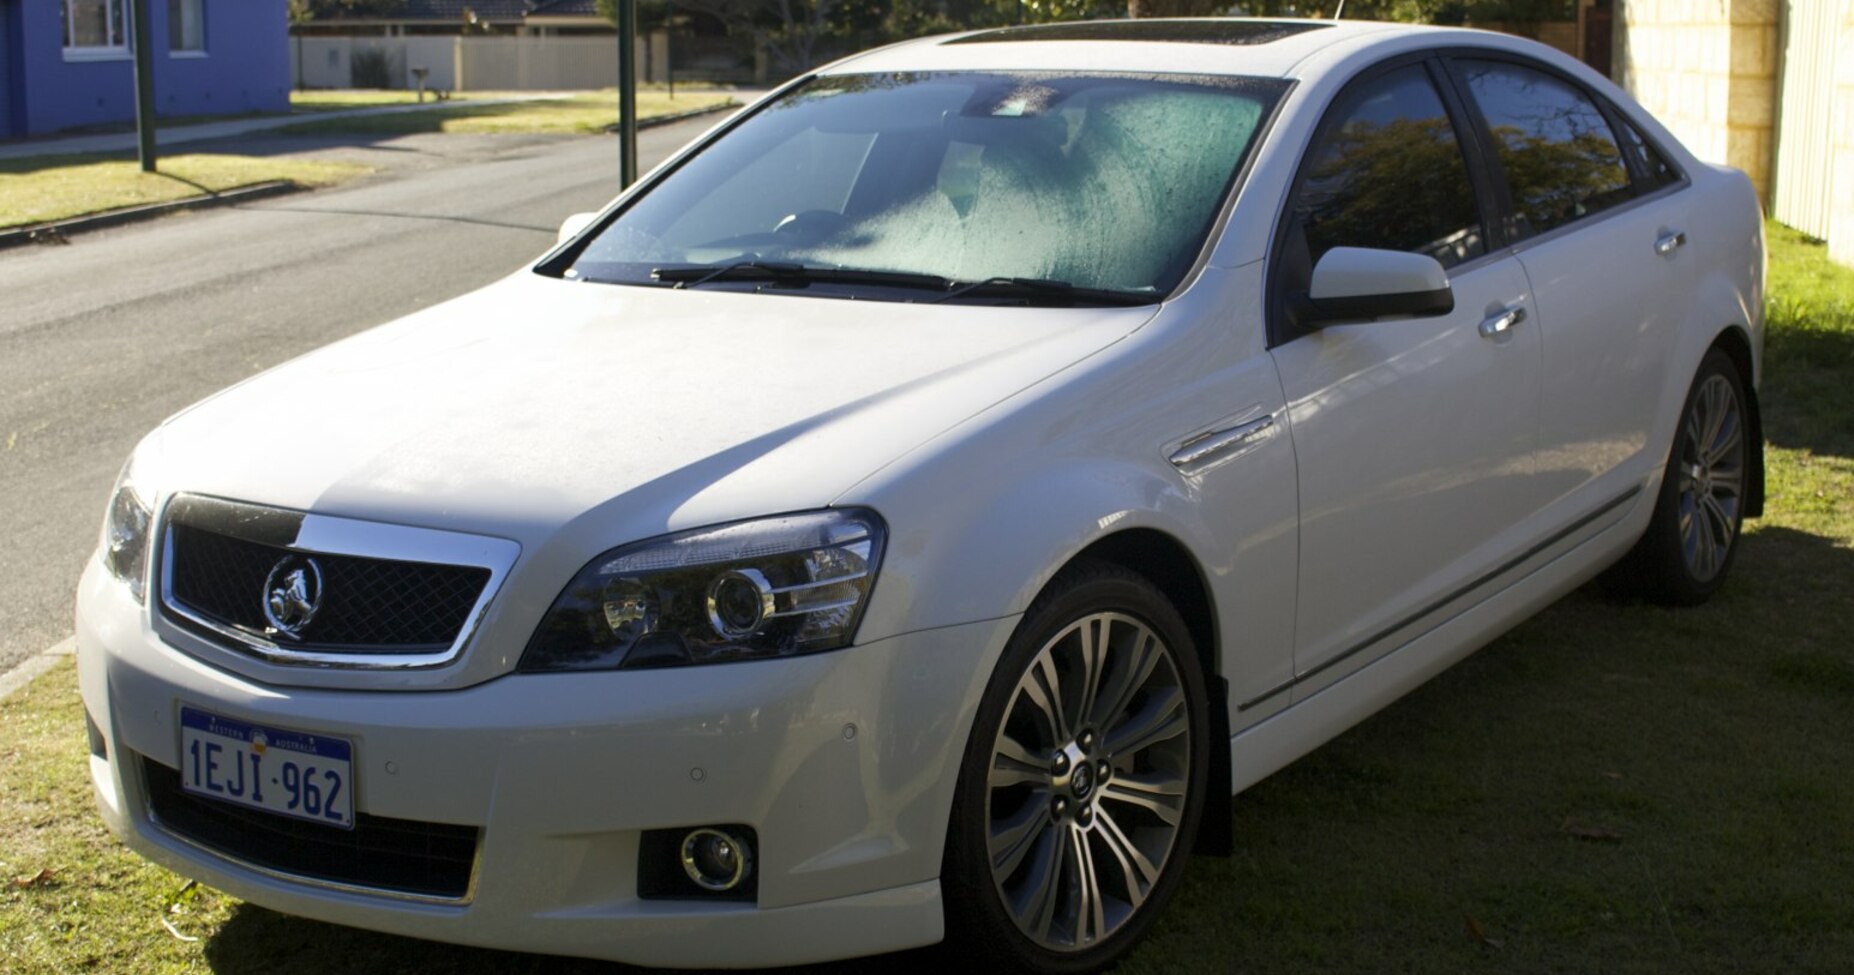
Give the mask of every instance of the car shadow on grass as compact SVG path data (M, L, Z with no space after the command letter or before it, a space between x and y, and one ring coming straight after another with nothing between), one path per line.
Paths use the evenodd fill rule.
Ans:
M1844 971L1854 940L1854 858L1844 854L1854 821L1854 652L1854 548L1842 539L1762 523L1747 534L1730 582L1704 607L1671 609L1618 598L1587 585L1358 726L1241 795L1234 810L1235 857L1194 859L1177 898L1121 973L1177 972L1600 971L1659 972ZM240 904L204 946L207 963L221 975L361 973L616 975L646 971L609 963L436 944L297 919ZM787 972L938 974L984 963L929 949Z
M221 975L358 975L380 973L407 975L646 975L657 970L600 961L457 946L359 930L288 916L250 904L240 904L205 945L205 958L212 971ZM793 975L798 972L839 975L879 970L886 975L944 975L947 967L937 950L927 949L832 964L765 970L766 975Z

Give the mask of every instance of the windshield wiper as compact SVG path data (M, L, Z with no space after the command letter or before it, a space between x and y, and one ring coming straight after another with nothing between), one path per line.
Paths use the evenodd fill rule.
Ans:
M759 280L783 283L838 283L861 284L941 292L924 303L938 303L965 297L1019 297L1038 304L1068 304L1138 305L1152 303L1158 296L1141 292L1084 287L1060 280L1001 276L966 282L924 273L807 265L754 259L725 264L658 267L651 272L655 280L688 289L719 280Z
M1067 304L1090 303L1121 305L1135 305L1151 303L1157 296L1137 292L1076 286L1070 282L1058 280L1000 276L956 285L945 295L934 299L934 303L949 301L969 295L983 297L1022 297L1036 301Z
M905 272L814 266L783 262L748 260L717 266L704 265L655 268L652 274L658 281L672 283L679 288L695 287L712 281L725 279L760 280L801 283L856 283L924 290L943 291L952 286L952 281L936 275Z

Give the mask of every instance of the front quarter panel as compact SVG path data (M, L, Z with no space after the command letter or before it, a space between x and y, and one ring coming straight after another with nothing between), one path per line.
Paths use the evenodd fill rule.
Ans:
M1236 269L1208 269L1196 284L1137 333L926 444L847 492L836 503L872 506L886 517L892 535L858 642L908 631L1021 614L1066 562L1101 538L1135 528L1158 531L1182 543L1197 563L1214 607L1219 672L1231 681L1231 710L1290 678L1297 540L1294 460L1277 378L1260 337L1258 264ZM1171 465L1167 456L1195 434L1272 414L1276 430L1233 458L1187 476ZM1244 721L1265 718L1268 708L1243 711Z

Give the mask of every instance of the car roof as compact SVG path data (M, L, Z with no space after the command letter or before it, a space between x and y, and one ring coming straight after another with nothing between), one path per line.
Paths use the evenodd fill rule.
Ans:
M1369 21L1288 19L1205 18L1086 21L1010 27L920 38L846 58L824 69L821 73L838 74L949 70L1086 70L1208 74L1282 78L1293 77L1295 67L1317 52L1369 36L1385 38L1421 33L1462 35L1462 31Z

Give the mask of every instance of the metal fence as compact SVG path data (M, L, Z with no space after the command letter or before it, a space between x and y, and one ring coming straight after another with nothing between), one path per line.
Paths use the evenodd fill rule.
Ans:
M416 87L415 69L425 69L427 88L450 91L595 89L615 86L618 78L618 45L614 36L379 37L308 36L291 38L292 81L298 88ZM695 76L719 80L731 73L751 75L751 66L742 69L716 51L677 49L678 79ZM650 83L667 81L672 41L660 30L638 38L637 51L640 79ZM699 72L685 71L679 66L698 56L703 60Z
M1854 51L1839 50L1840 31L1851 0L1786 0L1783 11L1781 81L1776 140L1776 165L1771 214L1781 222L1822 240L1830 236L1834 143L1834 106L1838 59L1854 58Z

